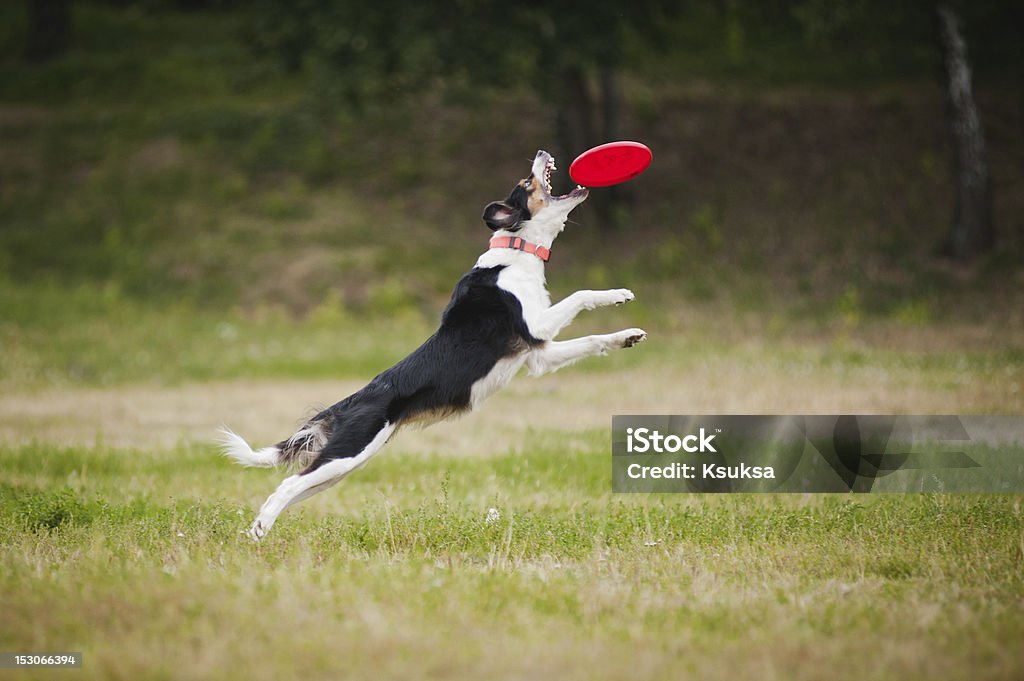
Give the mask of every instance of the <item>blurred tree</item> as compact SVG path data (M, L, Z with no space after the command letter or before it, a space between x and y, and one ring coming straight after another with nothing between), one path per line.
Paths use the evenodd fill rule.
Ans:
M389 101L443 84L452 89L532 90L550 104L556 148L551 149L563 163L587 147L621 137L622 96L618 76L633 56L651 63L653 53L693 50L714 67L717 53L740 73L820 77L819 63L834 66L833 80L839 85L865 78L915 78L925 76L936 54L932 20L935 0L718 0L706 3L671 0L591 0L587 2L524 0L511 4L485 0L454 0L439 4L403 0L257 0L248 42L259 52L275 57L289 72L310 69L319 75L319 94L359 109L371 102ZM954 140L959 198L948 250L960 257L992 248L991 189L982 167L984 140L970 89L965 47L962 59L946 60L948 84L964 83L961 75L968 74L966 98L948 88L950 130ZM1024 69L1024 49L1013 28L1024 13L1019 0L960 1L955 5L974 35L972 58L983 72L1008 78ZM594 194L587 207L606 228L623 222L630 202L627 184ZM961 32L958 39L941 42L944 56L958 54L954 48L965 44ZM955 80L950 77L949 65L959 65ZM755 63L774 58L774 68Z
M71 0L27 0L28 32L25 53L26 59L39 62L48 60L65 52L68 46L71 26Z
M286 69L295 71L308 64L328 72L337 95L356 108L373 99L388 99L431 86L440 77L450 84L497 89L513 87L528 87L550 103L558 147L551 151L564 162L587 148L620 137L621 97L617 73L623 64L623 44L626 30L639 32L651 45L665 44L664 19L674 4L669 0L634 0L628 4L613 0L592 0L586 4L564 0L524 0L511 4L482 0L456 0L438 5L408 0L380 0L371 4L342 0L261 0L256 24L250 32L249 42L261 52L276 55ZM629 197L621 187L595 196L590 203L601 225L609 228L623 221Z
M993 201L988 159L983 127L972 89L972 76L959 16L950 6L936 7L937 33L945 76L946 108L946 121L953 148L953 169L956 197L952 226L942 251L961 261L994 249L995 243L992 215Z
M902 41L912 45L917 41L921 25L933 25L933 42L941 59L942 84L946 101L945 121L952 147L955 206L951 227L939 252L960 260L967 260L996 247L993 220L993 193L984 130L973 92L972 75L960 11L951 5L935 5L928 2L868 0L799 0L792 9L809 43L829 44L836 38L854 31L861 33L878 32L887 42ZM963 4L971 12L980 33L994 39L987 49L1001 64L1002 68L1019 66L1020 58L1014 59L1001 50L1003 43L997 21L993 24L993 17L1009 17L1014 3L995 1ZM924 12L932 14L929 21Z

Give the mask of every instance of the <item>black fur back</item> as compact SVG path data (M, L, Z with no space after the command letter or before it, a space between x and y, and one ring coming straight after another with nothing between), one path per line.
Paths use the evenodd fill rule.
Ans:
M474 268L461 278L443 315L440 328L410 355L377 376L364 388L318 414L306 426L316 423L330 429L326 444L304 472L310 472L330 460L358 455L387 423L398 424L426 417L442 417L469 409L472 386L488 374L499 360L517 354L544 342L531 335L523 318L521 304L515 296L497 286L497 278L504 266L488 268Z

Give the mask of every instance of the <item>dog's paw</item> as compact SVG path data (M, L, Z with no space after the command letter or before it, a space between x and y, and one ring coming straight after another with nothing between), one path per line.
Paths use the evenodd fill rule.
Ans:
M582 309L591 310L601 307L614 305L618 306L635 299L633 292L627 289L611 289L613 290L583 291L577 293L584 295L582 302Z
M643 330L638 328L634 328L619 332L616 336L617 340L619 340L621 348L629 348L647 339L647 333Z
M635 299L634 293L628 289L616 289L605 292L609 295L609 297L611 304L618 306Z
M265 527L263 522L261 519L257 518L249 529L250 530L244 532L248 537L254 541L259 541L266 536L269 527Z

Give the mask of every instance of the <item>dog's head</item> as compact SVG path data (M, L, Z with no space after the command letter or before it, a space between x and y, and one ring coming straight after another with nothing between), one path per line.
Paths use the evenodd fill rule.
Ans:
M516 185L507 199L490 203L484 208L483 219L491 230L513 233L523 231L520 235L529 240L549 244L563 230L568 214L588 197L588 190L580 185L566 195L552 195L551 174L555 169L555 160L547 151L539 150L533 162L530 175Z

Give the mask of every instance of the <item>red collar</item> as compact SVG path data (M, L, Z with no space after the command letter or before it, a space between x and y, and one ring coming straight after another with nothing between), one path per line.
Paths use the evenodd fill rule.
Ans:
M550 257L550 249L527 241L519 237L505 237L497 236L491 238L489 243L490 249L503 248L509 248L526 252L535 255L546 263Z

